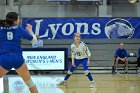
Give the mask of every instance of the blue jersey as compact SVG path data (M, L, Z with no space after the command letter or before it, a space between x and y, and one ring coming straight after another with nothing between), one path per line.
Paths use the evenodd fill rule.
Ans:
M9 27L0 27L0 55L6 53L17 53L22 54L22 50L20 46L21 42L21 38L28 39L28 40L32 40L33 38L32 34L31 36L30 34L27 30L22 27L18 26L13 26Z
M120 48L116 50L116 57L124 58L127 57L127 51L124 49L120 49Z

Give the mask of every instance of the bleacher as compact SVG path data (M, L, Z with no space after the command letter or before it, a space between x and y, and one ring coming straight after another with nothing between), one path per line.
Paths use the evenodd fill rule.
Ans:
M125 48L126 48L128 53L132 52L137 53L140 46L140 40L138 39L84 39L81 41L85 42L88 46L91 52L91 54L92 54L90 67L93 68L102 67L107 69L111 69L111 68L114 64L114 58L115 50L119 47L119 43L123 42L125 44ZM68 53L69 63L71 64L70 60L71 58L70 46L71 44L74 40L72 39L53 39L55 40L48 39L44 39L44 48L68 48ZM21 45L22 48L31 48L31 46L30 42L26 40L22 40Z

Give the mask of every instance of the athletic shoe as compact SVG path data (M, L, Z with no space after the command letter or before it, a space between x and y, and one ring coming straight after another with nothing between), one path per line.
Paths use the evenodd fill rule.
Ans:
M96 88L96 82L94 81L92 81L90 87L91 88Z
M58 84L56 85L61 86L66 86L66 81L63 81Z

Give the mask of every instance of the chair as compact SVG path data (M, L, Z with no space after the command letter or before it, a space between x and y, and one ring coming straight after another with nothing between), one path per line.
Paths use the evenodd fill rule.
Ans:
M137 73L137 68L138 70L137 65L137 54L132 52L131 52L127 54L129 55L127 56L128 60L128 67L129 69L133 69L134 70L135 69ZM115 72L115 68L116 70L115 66L116 60L116 53L114 56L114 66L112 66L112 74L116 73ZM118 65L121 64L121 66L117 66L119 67L123 67L124 65L124 62L121 61L121 63L120 61ZM125 68L124 67L124 69L125 69ZM123 64L123 65L122 65L122 64Z
M137 70L136 71L136 73L138 68L137 67L137 54L132 52L130 53L128 53L128 68L133 69Z

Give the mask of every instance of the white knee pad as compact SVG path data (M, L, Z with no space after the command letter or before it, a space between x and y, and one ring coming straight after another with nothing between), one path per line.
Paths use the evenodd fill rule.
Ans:
M71 74L73 73L69 70L68 69L68 74L72 75Z
M83 72L86 74L84 75L88 75L89 73L89 71L87 70Z
M31 78L30 80L26 81L25 82L29 89L30 88L31 88L35 86L34 82L33 82Z

